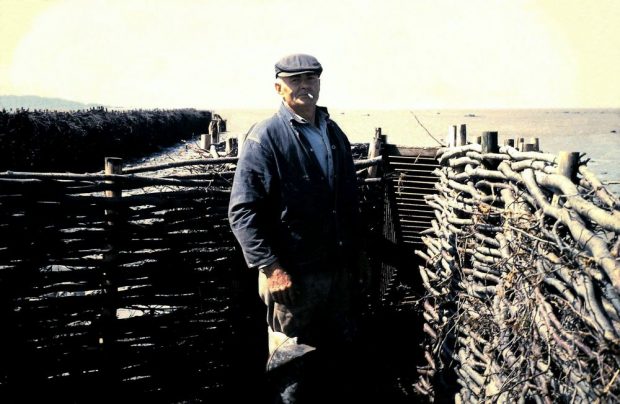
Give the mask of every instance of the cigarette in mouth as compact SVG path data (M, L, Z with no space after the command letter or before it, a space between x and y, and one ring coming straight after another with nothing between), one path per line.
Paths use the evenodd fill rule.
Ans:
M307 94L309 98L313 99L315 97L310 93Z

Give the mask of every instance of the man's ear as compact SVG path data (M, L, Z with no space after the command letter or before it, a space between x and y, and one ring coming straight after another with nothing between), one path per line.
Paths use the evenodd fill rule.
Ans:
M276 81L274 84L274 87L277 93L280 94L281 89L281 85L280 83Z

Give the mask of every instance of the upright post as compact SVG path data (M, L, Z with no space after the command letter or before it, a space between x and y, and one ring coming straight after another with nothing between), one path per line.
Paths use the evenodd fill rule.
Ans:
M498 132L494 131L486 131L482 133L481 140L481 152L483 155L489 153L496 153L499 151L498 140ZM499 161L491 159L485 159L483 162L483 166L490 169L496 169L499 164Z
M499 151L498 142L498 132L494 131L488 131L482 133L482 153L496 153Z
M219 133L226 132L227 130L227 121L224 119L218 119L218 131Z
M203 150L209 150L211 143L211 138L210 134L201 134L200 144L200 148Z
M579 152L560 151L558 158L558 174L562 175L570 179L574 182L576 181L576 175L578 170Z
M114 280L118 262L119 236L122 232L120 225L120 209L106 209L105 214L108 226L107 244L101 264L101 287L104 293L102 300L102 308L99 338L99 348L103 353L102 371L104 379L111 386L117 385L120 379L120 368L116 349L117 331L116 317L118 294L117 284ZM122 159L114 157L105 157L104 172L106 176L122 174ZM110 189L106 189L105 194L107 198L122 198L122 188L112 180L105 182L112 185ZM110 401L117 401L112 390L105 393L110 395Z
M236 137L229 136L226 140L226 147L225 149L226 155L230 155L237 144L237 139Z
M482 138L481 136L477 136L476 138L476 142L477 144L481 144L482 142Z
M375 133L373 138L369 145L368 156L369 160L370 159L374 158L380 155L381 151L381 146L382 130L379 126L379 128L375 128ZM372 178L377 176L378 169L377 165L373 165L368 168L368 177Z
M215 144L213 144L210 146L209 153L211 156L211 157L216 159L220 157L218 152L217 151Z
M118 175L122 174L122 164L123 166L122 158L112 157L106 157L104 161L105 161L105 170L104 168L105 175ZM122 196L122 191L120 187L116 186L114 188L106 190L105 193L106 197L118 197ZM113 184L113 181L105 181L109 184Z
M516 146L515 145L515 140L513 139L505 139L504 144L504 145L512 147Z
M453 125L449 127L447 136L446 141L448 147L454 147L456 146L457 138L457 125Z
M525 139L523 137L519 137L518 140L518 145L517 149L520 151L524 151L524 149Z
M209 133L211 136L211 145L213 145L219 143L219 129L218 125L217 120L213 120L210 122L209 129Z
M537 137L531 137L529 143L533 145L533 151L539 151L539 145L540 147L539 138Z
M457 139L457 146L462 146L467 144L467 133L466 124L461 124L460 127L459 135Z

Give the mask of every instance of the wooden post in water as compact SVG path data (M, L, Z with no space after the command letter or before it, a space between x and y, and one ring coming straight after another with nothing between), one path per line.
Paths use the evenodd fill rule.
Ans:
M453 125L449 127L447 136L446 140L446 144L450 147L454 147L458 144L456 144L457 140L457 125Z
M476 138L476 142L477 144L481 144L482 142L482 136L477 136Z
M519 137L518 140L517 150L521 151L525 151L524 150L525 139L523 137Z
M462 146L467 144L467 133L466 124L461 124L459 134L457 140L457 146Z
M369 160L370 159L374 158L380 155L381 151L381 146L382 130L379 126L379 128L375 128L375 133L373 138L369 145L368 156ZM377 176L378 168L376 164L372 166L368 167L368 177L372 178Z
M580 152L559 151L558 160L558 174L562 175L570 179L574 182L576 181L576 176L578 169L578 165Z
M535 137L531 137L529 143L533 145L533 150L531 151L537 151L541 150L539 148L540 144L539 142L539 138Z
M505 139L504 141L504 145L512 147L516 146L515 145L515 140L511 138L512 139Z

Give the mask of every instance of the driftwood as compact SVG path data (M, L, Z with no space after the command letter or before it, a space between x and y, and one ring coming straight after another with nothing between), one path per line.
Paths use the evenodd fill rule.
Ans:
M576 184L558 173L558 157L547 153L519 151L509 146L500 147L499 153L483 153L479 144L439 149L437 156L443 167L435 172L438 178L437 194L426 196L427 203L435 210L436 218L424 237L425 251L415 251L424 263L419 269L427 296L423 301L424 323L422 330L427 335L425 365L420 367L416 390L431 399L447 393L457 402L614 402L620 400L620 264L618 260L620 217L618 197L607 190L583 162L576 168L581 177Z

